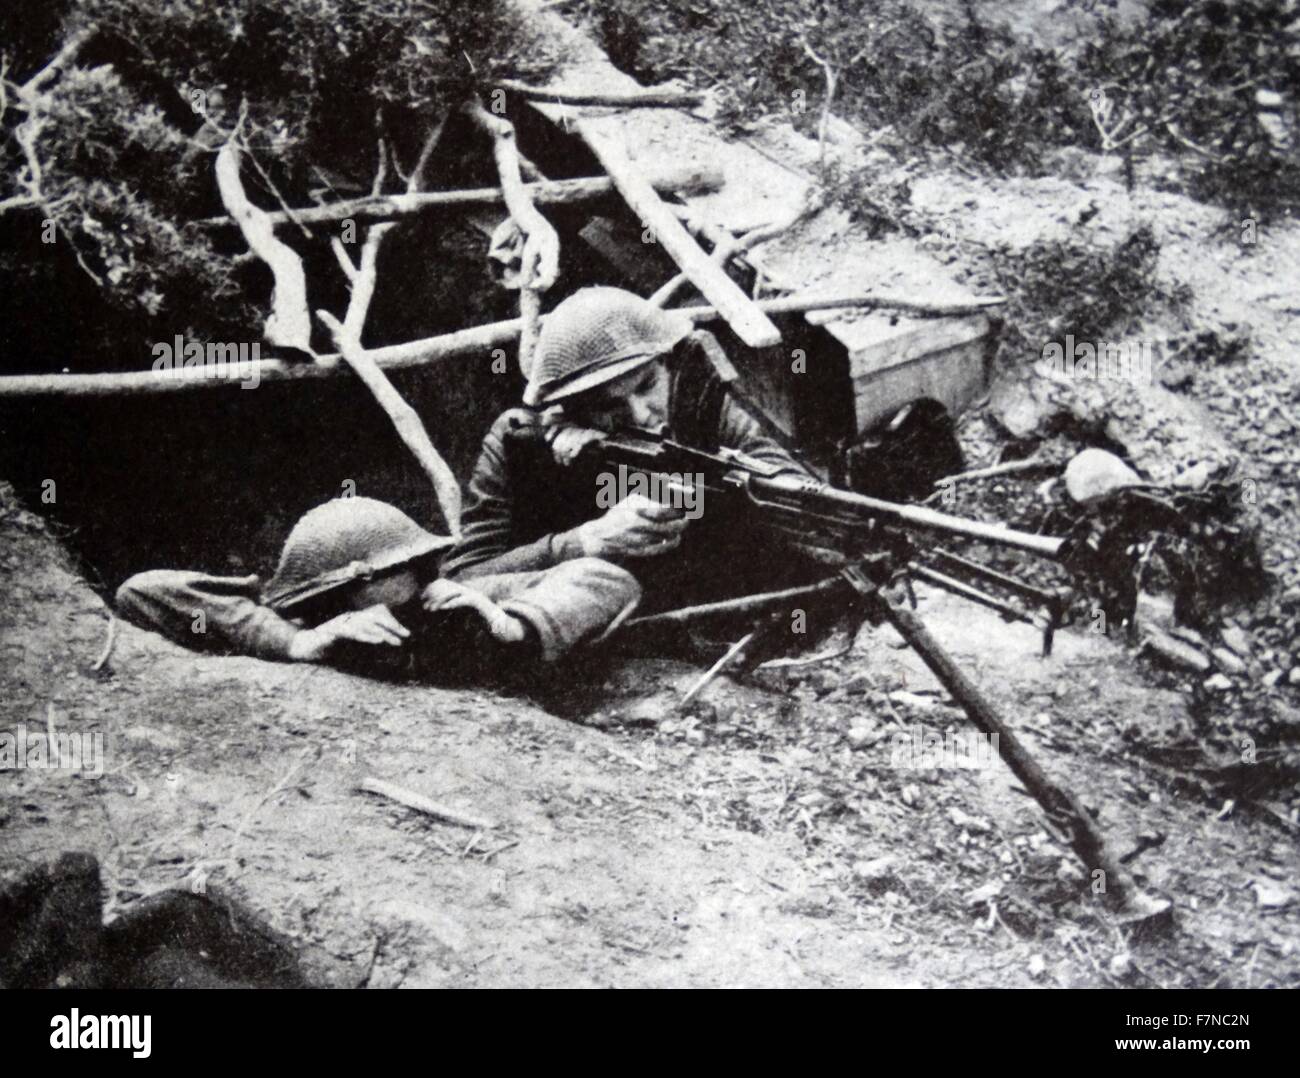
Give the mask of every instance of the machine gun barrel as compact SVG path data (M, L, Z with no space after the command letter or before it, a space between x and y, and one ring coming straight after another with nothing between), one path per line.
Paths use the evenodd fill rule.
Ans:
M1054 560L1061 560L1065 539L1033 534L997 524L991 524L951 515L925 507L891 502L832 487L826 484L793 476L780 475L770 477L750 476L747 485L752 497L760 503L768 501L785 504L792 508L799 507L838 510L854 517L869 515L883 523L899 526L921 528L1016 549Z

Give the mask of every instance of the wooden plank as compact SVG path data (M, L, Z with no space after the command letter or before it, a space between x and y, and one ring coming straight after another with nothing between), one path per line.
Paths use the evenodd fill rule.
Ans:
M614 185L644 226L652 230L654 237L744 343L753 348L770 347L780 343L781 337L776 326L703 250L628 158L618 136L590 120L582 119L573 125L613 179Z

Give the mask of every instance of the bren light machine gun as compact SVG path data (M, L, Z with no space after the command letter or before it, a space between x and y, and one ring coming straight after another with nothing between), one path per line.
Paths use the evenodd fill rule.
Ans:
M739 512L758 528L778 534L807 553L835 558L837 571L814 584L656 614L628 622L628 630L660 624L690 624L722 617L751 617L755 628L730 648L691 691L685 704L719 672L751 670L793 607L817 602L840 601L873 623L889 622L915 651L980 731L993 736L1001 757L1064 835L1086 868L1105 872L1105 896L1125 920L1145 921L1169 914L1171 903L1143 894L1111 850L1084 805L1047 775L978 687L965 675L910 608L887 594L900 584L915 607L910 581L921 580L1042 629L1044 655L1050 654L1053 635L1069 603L1070 589L1042 589L932 546L931 536L938 534L974 540L1064 563L1084 544L962 518L920 506L889 502L829 486L805 465L806 477L782 472L728 448L711 453L644 432L618 432L588 447L601 466L644 476L649 484L664 492L684 483L725 520ZM735 400L799 461L798 452L782 429L738 391L736 372L720 349L710 349L710 360ZM955 574L972 578L1011 595L998 596Z

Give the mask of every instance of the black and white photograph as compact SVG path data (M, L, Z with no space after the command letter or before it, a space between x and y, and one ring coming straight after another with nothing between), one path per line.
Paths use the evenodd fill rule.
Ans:
M937 989L1086 990L1113 1011L1079 1045L1102 1055L1250 1055L1271 990L1300 987L1300 2L1257 0L5 0L0 38L0 987L33 990L32 1050L163 1058L165 989Z

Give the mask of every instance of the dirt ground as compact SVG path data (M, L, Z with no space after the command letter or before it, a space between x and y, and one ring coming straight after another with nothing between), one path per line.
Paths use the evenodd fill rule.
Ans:
M671 702L697 672L681 663L633 661L586 688L607 702L577 723L520 699L479 692L381 684L325 669L192 654L119 622L112 656L98 673L108 614L37 518L6 495L1 519L5 722L43 728L52 708L58 730L105 732L108 763L101 778L45 769L4 774L3 867L6 876L72 848L96 853L102 864L110 917L159 888L220 886L304 948L307 967L326 984L597 986L1282 985L1295 983L1297 852L1293 836L1253 815L1223 810L1189 793L1174 769L1151 766L1131 751L1133 739L1176 738L1190 719L1182 694L1154 689L1107 638L1065 633L1050 660L1039 660L1035 633L938 598L922 602L922 615L1007 712L1052 772L1080 792L1123 853L1145 832L1166 837L1132 864L1146 886L1175 900L1178 929L1169 936L1131 943L1087 893L1082 873L1002 769L905 771L888 766L894 733L960 727L964 722L891 630L864 630L852 656L833 665L759 676L765 685L714 685L695 718L676 717ZM378 775L498 823L482 834L431 820L353 789L361 774Z

